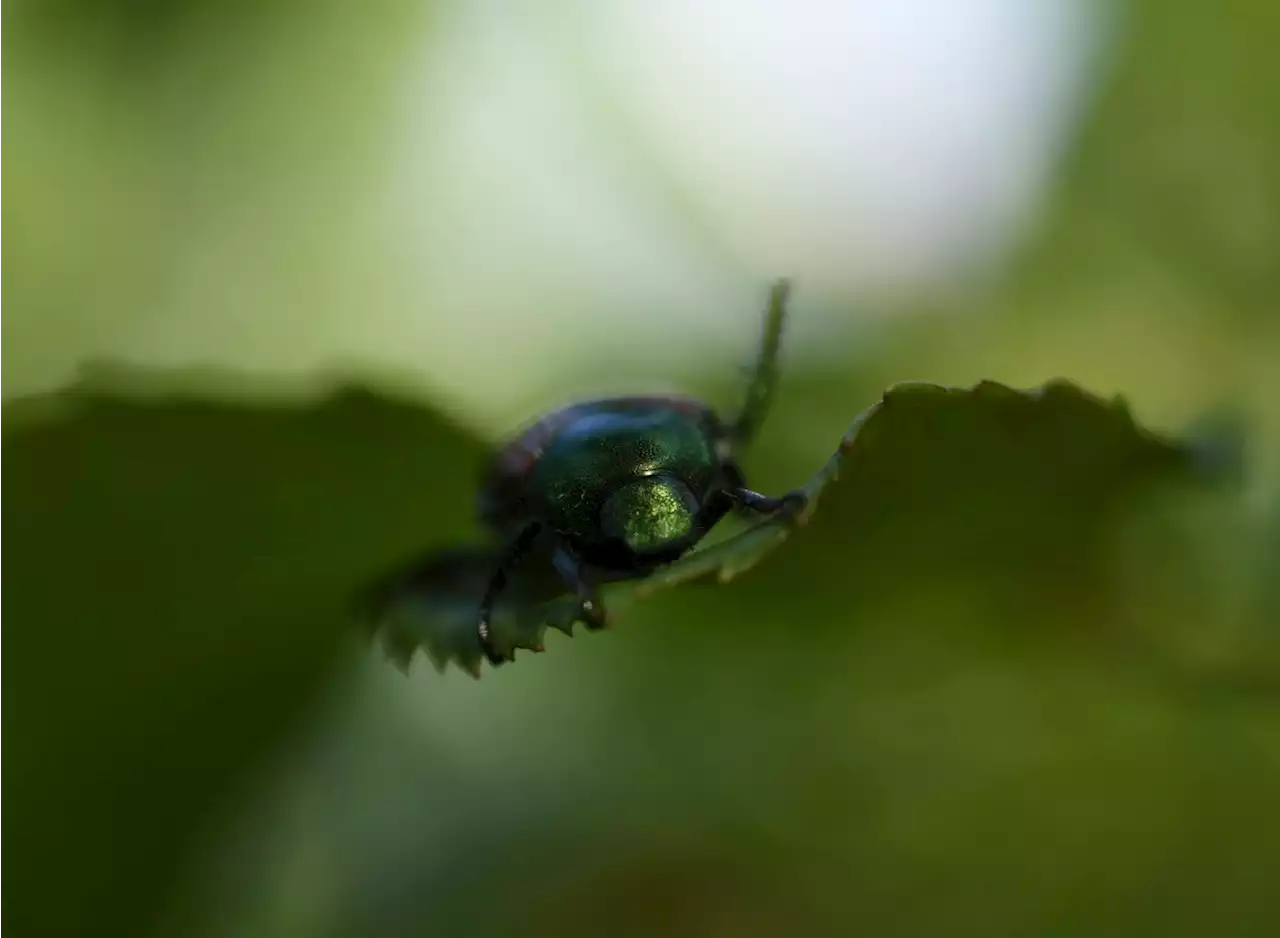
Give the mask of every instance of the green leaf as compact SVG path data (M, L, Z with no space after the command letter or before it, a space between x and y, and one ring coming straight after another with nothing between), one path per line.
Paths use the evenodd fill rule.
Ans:
M1238 461L1237 440L1229 435L1208 446L1178 442L1137 427L1123 399L1100 399L1063 380L1025 392L987 381L966 390L921 383L896 384L850 424L831 457L800 489L808 500L804 510L764 519L724 539L696 550L645 579L606 586L603 601L613 613L660 590L712 578L724 583L757 565L815 513L828 486L844 473L848 499L910 515L919 501L910 493L922 467L943 467L941 475L929 472L923 488L939 494L972 472L975 462L993 485L981 507L991 520L1008 509L990 500L1013 495L999 477L1011 466L1024 474L1022 481L1073 501L1103 498L1114 484L1121 489L1171 478L1205 482L1231 477ZM392 659L407 668L414 646L421 646L440 670L451 660L476 677L480 676L482 653L475 627L476 605L495 558L486 551L450 556L441 564L428 562L384 597L374 622ZM540 603L516 591L495 612L490 634L497 648L541 650L548 626L570 633L578 612L577 597L562 595ZM859 528L837 529L834 539L860 539ZM798 592L819 587L811 578L793 581Z
M430 543L458 538L469 530L474 469L485 449L474 438L426 408L349 386L312 400L223 404L189 393L156 396L175 377L146 378L143 388L104 390L100 382L6 406L4 491L10 550L5 575L8 646L5 795L12 809L4 843L10 858L5 925L16 933L138 934L157 924L204 832L266 757L301 723L354 648L350 603L353 592L375 572ZM224 376L216 390L244 394L245 381Z

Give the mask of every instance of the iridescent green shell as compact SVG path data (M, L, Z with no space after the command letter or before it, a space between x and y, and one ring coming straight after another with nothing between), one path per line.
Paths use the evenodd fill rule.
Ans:
M634 481L668 476L685 484L699 505L718 483L724 430L711 410L696 400L682 397L651 396L611 398L575 404L543 418L497 452L489 468L480 499L481 519L496 531L507 531L533 517L582 545L594 544L601 535L602 516L609 498ZM653 518L656 524L673 524L682 514L678 506L665 504L674 498L669 489L657 484L630 489L634 503L630 518Z

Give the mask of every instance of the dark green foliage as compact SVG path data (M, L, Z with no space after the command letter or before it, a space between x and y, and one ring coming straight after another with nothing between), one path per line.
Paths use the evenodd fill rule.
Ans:
M472 438L428 410L357 389L342 390L312 404L241 405L188 396L125 395L82 388L5 407L5 532L10 548L5 568L6 703L4 796L11 808L5 834L7 868L5 926L14 934L140 932L179 881L205 828L232 802L252 765L269 756L313 704L353 644L349 600L361 583L426 537L459 537L469 526L474 467L482 450Z
M6 409L8 530L12 546L6 577L10 656L5 792L14 806L5 842L13 857L6 922L17 934L137 931L166 910L199 846L244 793L253 767L272 754L313 705L351 643L350 597L369 578L430 541L445 544L467 535L481 445L427 410L360 391L341 392L313 405L246 405L81 389ZM646 698L650 732L664 726L663 761L689 743L676 727L742 740L725 714L665 713L654 681L670 682L672 707L691 693L675 664L685 658L704 680L726 656L745 681L757 666L740 648L760 647L773 669L807 660L818 665L877 617L877 603L921 589L946 596L948 583L971 583L1004 623L1076 622L1092 606L1109 629L1117 621L1106 537L1168 483L1202 480L1198 451L1140 431L1121 403L1100 401L1064 383L1025 393L985 383L971 390L900 385L855 422L839 454L808 483L823 498L813 521L742 583L725 590L677 592L683 609L670 624L626 615L638 627L611 640L647 664L634 687L617 671L618 693ZM493 558L462 553L382 635L401 664L423 645L434 660L479 667L474 598ZM769 523L748 528L640 584L640 593L744 569L768 554L788 529ZM522 648L577 607L567 601L494 624ZM918 641L922 664L958 651L937 623ZM638 591L621 583L606 595L621 609ZM843 717L823 732L844 734Z

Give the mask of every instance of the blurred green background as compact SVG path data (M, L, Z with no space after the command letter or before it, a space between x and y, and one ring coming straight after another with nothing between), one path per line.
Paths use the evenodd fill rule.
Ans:
M469 934L1274 934L1280 850L1280 202L1280 8L1265 2L1050 3L713 5L695 16L678 4L389 3L28 0L6 4L4 377L9 629L5 926L14 934L400 935ZM782 390L748 467L756 488L775 493L799 483L828 455L849 420L895 380L1037 384L1062 374L1101 394L1123 393L1140 423L1174 433L1229 410L1247 427L1246 485L1227 494L1171 490L1131 457L1132 431L1094 412L1012 428L977 410L903 419L902 434L829 493L811 525L759 568L723 589L688 588L638 604L610 634L560 641L478 682L419 663L405 678L360 643L346 606L358 585L421 549L471 536L474 475L490 440L547 405L609 390L679 387L732 406L768 280L786 273L798 280Z

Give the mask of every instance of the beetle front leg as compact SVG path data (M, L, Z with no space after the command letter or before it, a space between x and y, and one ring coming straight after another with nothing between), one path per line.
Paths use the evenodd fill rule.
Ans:
M493 571L480 605L477 630L484 653L488 661L496 667L511 659L510 654L504 654L495 647L491 640L490 626L493 607L498 597L506 587L508 571L517 566L541 531L541 524L534 522L525 527L512 543Z
M558 544L552 553L552 563L568 588L579 597L579 617L592 632L609 626L607 613L601 601L598 588L588 580L584 574L581 562L571 549L563 544Z
M766 496L743 487L726 490L726 494L738 509L764 515L779 516L788 514L797 515L804 509L808 502L808 498L803 491L795 490L779 498Z

